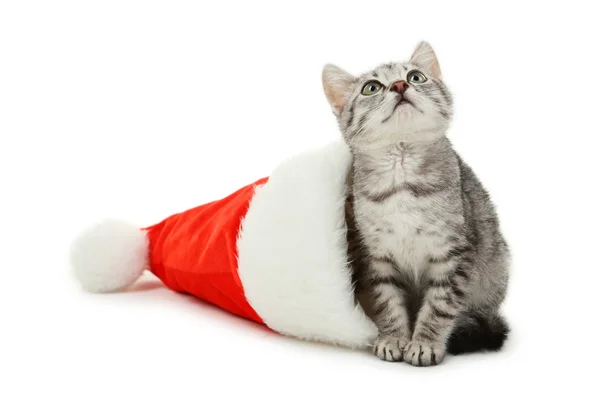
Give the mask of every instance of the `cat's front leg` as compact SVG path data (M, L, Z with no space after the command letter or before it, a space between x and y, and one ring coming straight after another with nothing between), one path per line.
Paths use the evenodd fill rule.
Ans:
M468 285L470 278L471 264L471 255L466 253L453 253L450 257L439 259L432 259L430 277L422 305L419 311L411 341L405 350L403 357L406 362L416 366L426 366L437 365L444 359L446 352L446 344L456 319L462 310L468 290Z
M398 278L394 263L390 258L372 258L369 267L368 283L373 297L373 318L379 330L379 334L374 344L373 349L374 354L382 360L391 361L401 361L406 347L410 339L409 322L406 304L406 294L405 289Z

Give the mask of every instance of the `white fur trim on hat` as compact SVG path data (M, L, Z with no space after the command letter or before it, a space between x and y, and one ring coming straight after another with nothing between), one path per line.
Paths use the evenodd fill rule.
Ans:
M294 156L276 168L265 185L258 188L242 225L238 241L239 273L248 302L271 329L290 336L354 347L367 347L377 335L377 328L355 301L351 280L351 271L348 265L345 217L345 191L346 179L351 163L351 155L345 143L339 141L320 149Z

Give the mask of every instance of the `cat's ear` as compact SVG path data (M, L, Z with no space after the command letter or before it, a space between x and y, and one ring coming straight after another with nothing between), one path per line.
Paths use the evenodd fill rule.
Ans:
M439 63L435 53L433 49L429 43L422 41L416 47L410 60L410 63L417 65L423 68L432 75L436 78L442 79L442 75Z
M340 114L351 92L357 79L353 76L342 69L331 64L328 64L323 67L322 78L323 86L325 94L336 116Z

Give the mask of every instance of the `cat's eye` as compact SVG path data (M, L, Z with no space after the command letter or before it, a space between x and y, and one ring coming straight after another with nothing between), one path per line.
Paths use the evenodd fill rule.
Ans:
M428 80L427 79L424 74L416 70L414 70L408 73L407 80L411 83L416 84L420 84L425 82Z
M376 93L382 89L383 85L376 81L369 81L364 85L361 93L364 95L372 95Z

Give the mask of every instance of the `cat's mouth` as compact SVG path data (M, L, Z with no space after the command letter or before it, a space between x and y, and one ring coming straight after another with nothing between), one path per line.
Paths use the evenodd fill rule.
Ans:
M384 123L388 121L394 114L399 108L413 107L418 110L418 109L409 99L404 96L402 96L396 103L393 108L389 116L385 118L382 122Z
M392 113L395 112L398 107L405 105L413 106L414 108L414 105L410 100L403 96L403 97L400 98L394 107Z

